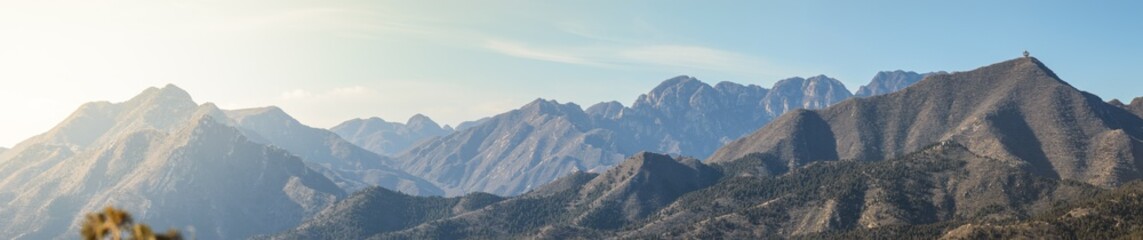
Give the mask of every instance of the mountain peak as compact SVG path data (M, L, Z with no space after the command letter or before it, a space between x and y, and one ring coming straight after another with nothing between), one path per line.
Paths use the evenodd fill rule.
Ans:
M430 118L422 114L418 113L419 114L415 114L409 118L406 122L407 125L410 125L414 123L427 122L432 122L434 121Z
M589 107L585 110L588 115L606 118L617 118L625 107L620 103L616 101L611 101L605 102L598 103Z
M1011 86L1023 86L1027 87L1034 86L1042 86L1048 84L1062 84L1074 89L1074 87L1061 79L1049 68L1044 63L1033 57L1021 57L978 68L968 72L983 75L979 77L986 77L994 79L998 81L1004 81L1002 85ZM1046 80L1054 80L1054 82L1046 82ZM1024 84L1035 84L1033 85L1022 85ZM1000 77L1002 73L1004 77Z
M562 104L555 100L549 100L541 98L537 98L520 109L531 113L542 114L566 114L574 112L582 112L579 106L573 103L568 103Z
M439 129L441 128L438 123L437 123L430 118L422 114L415 114L407 120L406 125L411 128L418 129L428 128L435 129Z
M244 109L225 111L226 116L234 121L238 124L243 125L249 125L248 121L263 122L263 123L278 122L296 126L302 125L301 123L285 112L280 108L276 106ZM277 124L269 124L266 126L277 126Z
M184 90L172 84L168 84L161 88L149 87L135 97L128 101L143 101L151 99L156 99L162 102L189 102L193 104L193 100L190 94Z
M666 86L675 85L687 83L695 81L698 81L695 77L687 75L678 75L680 76L673 77L666 80L660 83L659 87Z
M814 81L838 81L824 74L821 74L808 78L805 80Z
M868 84L860 87L854 95L861 97L865 97L885 94L897 91L913 84L921 80L926 76L933 74L934 73L919 74L912 71L896 70L894 71L884 71L878 72Z
M655 87L649 94L653 96L660 95L664 92L670 91L670 89L693 89L706 84L694 77L685 75L675 77L665 80Z
M640 96L632 106L631 108L637 109L656 108L656 109L669 108L676 106L692 105L692 100L698 95L704 95L715 92L711 86L693 77L684 75L665 80L648 93Z

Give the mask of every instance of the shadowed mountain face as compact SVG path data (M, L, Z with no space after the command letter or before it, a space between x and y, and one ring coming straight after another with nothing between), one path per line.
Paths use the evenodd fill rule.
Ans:
M240 238L262 233L276 232L295 225L346 194L321 174L305 166L302 160L282 149L253 142L232 126L222 111L211 104L196 105L185 92L172 85L161 89L151 88L127 102L115 104L104 102L86 104L49 132L23 142L0 156L0 204L0 239L45 239L78 237L78 224L84 214L112 205L124 208L156 228L182 228L194 226L196 236L217 239Z
M602 174L577 172L523 195L505 200L485 194L474 194L452 198L430 198L406 196L378 189L370 189L356 194L324 211L312 220L293 230L272 236L277 239L345 238L360 239L371 237L378 238L428 239L488 238L498 239L517 238L548 232L554 234L563 229L598 229L610 231L637 222L673 202L682 195L715 183L721 175L718 171L705 165L694 159L677 159L664 155L649 153L640 153Z
M802 108L818 108L849 98L850 94L839 81L823 76L812 77L808 79L792 78L778 82L772 90L756 86L724 82L711 86L687 75L665 80L648 93L640 96L630 108L616 102L599 103L583 111L578 105L544 100L537 100L519 109L495 116L446 136L433 139L415 147L398 158L403 170L433 181L453 195L477 191L506 195L518 194L576 171L601 171L615 165L625 157L644 150L691 156L707 156L724 144L757 129L785 111Z
M998 239L1031 239L1051 237L1081 239L1138 239L1143 236L1143 222L1138 219L1139 214L1143 209L1143 198L1138 197L1143 194L1143 183L1135 182L1125 185L1118 189L1070 204L1065 207L1059 208L1029 220L999 224L989 224L969 223L957 226L939 235L934 234L930 236L915 235L919 237L947 239L983 239L987 238ZM870 235L883 234L888 231L875 231ZM913 230L920 227L904 229Z
M404 152L416 144L432 138L446 135L453 132L452 128L447 125L443 128L426 116L418 114L412 117L405 123L387 122L379 118L357 119L346 121L330 129L347 140L370 151L387 156L394 156Z
M1139 116L1143 117L1143 97L1138 97L1133 100L1132 103L1128 106L1130 111L1136 115Z
M355 193L334 205L324 210L309 220L294 229L276 235L256 237L267 239L364 239L370 236L409 228L426 222L455 216L477 210L489 205L502 201L502 197L484 193L474 193L459 197L447 198L433 197L427 198L408 195L377 187L371 187Z
M550 239L641 239L666 238L697 239L741 239L815 237L837 238L830 234L860 234L866 231L938 224L945 226L962 221L997 222L1019 220L1049 211L1059 204L1084 200L1103 191L1091 185L1042 177L1015 162L983 157L954 142L944 142L898 158L880 161L837 161L816 163L778 176L753 174L752 166L769 162L768 156L754 155L734 161L708 166L694 159L678 159L651 153L640 153L601 174L577 172L521 195L504 199L472 195L456 198L412 197L385 191L367 190L338 203L299 227L273 236L277 239L348 238L357 239L514 239L527 238ZM482 199L475 207L456 207L461 203L473 198Z
M615 233L622 238L745 239L806 236L829 232L845 232L901 226L909 226L962 220L983 221L1001 221L1019 219L1049 210L1056 202L1082 199L1098 192L1098 188L1081 183L1065 182L1038 176L1011 162L980 156L953 142L944 142L898 158L872 162L846 161L821 162L797 169L780 176L750 176L748 166L767 161L766 156L755 155L716 166L729 176L713 186L690 193L629 230Z
M896 93L846 101L822 110L802 111L786 114L751 135L728 144L709 158L713 162L729 161L754 153L770 154L783 161L786 168L795 168L814 161L840 159L865 160L880 160L915 151L930 144L947 140L962 142L972 151L991 158L1019 161L1022 166L1046 177L1077 180L1100 186L1112 186L1141 177L1137 165L1143 157L1140 140L1143 120L1122 109L1105 103L1096 96L1080 91L1067 84L1034 58L1020 58L965 72L936 75Z
M416 195L443 195L443 191L427 181L396 169L393 161L388 158L366 150L343 139L334 133L324 129L313 128L302 124L277 107L261 108L225 111L225 115L230 118L235 126L242 130L245 135L250 136L253 141L282 148L296 155L316 170L320 171L347 191L355 191L368 186L379 186Z
M898 91L915 83L922 80L926 76L938 74L948 74L943 72L920 74L910 71L895 70L897 71L883 71L876 74L869 84L860 87L854 96L861 97L866 97L886 94Z
M1133 100L1130 105L1126 105L1119 101L1120 100L1114 99L1108 103L1112 105L1123 109L1128 111L1137 116L1143 117L1143 97L1138 97Z

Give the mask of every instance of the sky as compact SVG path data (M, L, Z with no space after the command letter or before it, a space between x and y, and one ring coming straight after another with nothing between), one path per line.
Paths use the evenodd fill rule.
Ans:
M57 0L0 1L0 110L0 146L8 147L51 128L86 101L125 101L148 87L174 84L188 91L198 103L212 102L227 110L276 105L309 126L328 128L348 119L374 117L400 122L420 112L443 124L455 124L511 110L538 98L578 103L582 107L613 100L629 104L665 79L680 75L690 75L710 84L727 81L768 87L783 78L824 74L840 80L852 91L867 83L876 72L889 70L932 71L963 71L1017 57L1026 49L1074 86L1109 100L1143 96L1142 79L1133 73L1143 66L1143 1L527 1L519 0L459 1L373 1L211 0L189 1L153 0Z

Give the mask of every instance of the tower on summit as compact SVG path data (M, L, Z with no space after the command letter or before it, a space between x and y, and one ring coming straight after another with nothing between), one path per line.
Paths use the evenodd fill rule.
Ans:
M1023 52L1023 56L1026 58L1030 57L1030 53L1026 50Z

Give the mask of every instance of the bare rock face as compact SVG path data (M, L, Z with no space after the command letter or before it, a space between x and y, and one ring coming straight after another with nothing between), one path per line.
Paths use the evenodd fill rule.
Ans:
M778 114L797 109L819 109L852 97L852 94L841 82L823 75L820 75L806 79L798 77L782 80L774 84L770 94L763 100L765 108L768 112Z
M1064 82L1035 58L1020 58L980 68L972 71L932 76L904 90L879 97L849 100L825 109L787 114L747 137L728 144L710 157L713 162L729 161L754 153L773 154L784 160L791 169L813 161L834 159L880 160L915 151L925 146L947 140L961 142L974 152L998 159L1022 161L1032 170L1047 177L1076 180L1106 186L1141 177L1135 163L1143 159L1134 149L1143 135L1143 120L1090 94L1078 90ZM820 120L821 124L811 128L806 125ZM805 136L814 136L808 143Z
M194 228L194 235L205 238L230 239L280 231L295 225L346 194L327 178L305 165L301 159L282 149L254 142L244 135L212 104L196 105L184 91L169 85L161 89L152 88L124 103L99 102L86 104L50 131L21 143L0 156L0 201L5 207L0 209L0 239L45 239L78 237L78 224L84 214L112 205L128 210L138 219L158 228Z

